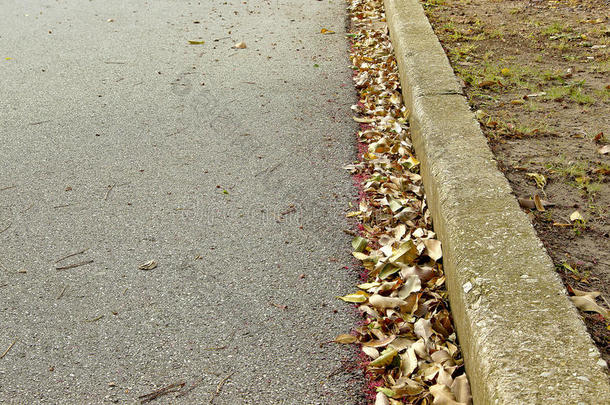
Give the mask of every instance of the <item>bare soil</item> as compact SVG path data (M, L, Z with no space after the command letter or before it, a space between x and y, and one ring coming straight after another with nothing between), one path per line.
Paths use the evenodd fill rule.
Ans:
M602 292L597 303L607 309L610 298L610 186L610 154L599 153L610 141L609 19L610 1L606 0L422 0L429 19L447 54L496 157L500 168L505 174L547 249L568 289ZM606 361L610 363L610 320L595 312L581 312L590 332ZM549 203L543 210L537 209L533 201L535 195ZM576 210L583 218L577 219Z

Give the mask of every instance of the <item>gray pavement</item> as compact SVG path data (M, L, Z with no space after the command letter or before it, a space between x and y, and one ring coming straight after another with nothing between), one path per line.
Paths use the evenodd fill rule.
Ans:
M357 315L334 297L352 290L358 276L342 267L350 262L349 237L340 231L349 227L343 214L354 195L351 178L341 167L355 158L354 130L349 107L355 101L344 34L345 4L340 0L200 1L162 0L143 2L121 0L11 1L0 2L0 354L11 347L0 361L0 403L22 404L133 403L141 396L179 381L194 389L177 399L174 394L160 397L152 403L208 403L215 392L214 404L360 404L363 379L359 373L343 369L354 352L349 346L319 345L352 328ZM152 259L159 265L150 271L138 270L138 266ZM336 35L320 35L321 28L334 29ZM231 49L238 41L246 42L247 49ZM85 265L60 270L56 269L93 260ZM190 45L189 40L205 41L204 45ZM84 253L56 261L87 248Z

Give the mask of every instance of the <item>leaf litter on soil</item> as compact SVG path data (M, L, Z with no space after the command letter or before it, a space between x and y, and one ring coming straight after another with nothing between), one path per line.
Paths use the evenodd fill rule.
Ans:
M353 106L354 120L360 124L358 139L362 152L361 161L348 167L356 179L361 179L362 193L358 209L346 215L358 221L360 234L352 240L353 254L367 271L367 279L358 289L338 298L349 303L356 303L366 320L351 335L341 334L334 341L343 344L359 344L368 361L365 365L372 386L376 386L375 404L471 404L470 388L448 305L442 262L442 247L434 232L419 173L419 162L414 155L408 128L408 111L402 102L398 71L387 29L382 0L351 0L348 8L351 16L352 31L348 36L352 42L351 60L353 64L355 85L359 95L359 103Z

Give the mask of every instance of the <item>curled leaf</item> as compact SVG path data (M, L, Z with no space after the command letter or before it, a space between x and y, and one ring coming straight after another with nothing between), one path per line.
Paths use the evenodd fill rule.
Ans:
M441 242L439 240L433 239L427 239L423 241L423 242L426 248L426 252L428 256L432 259L436 261L438 261L442 256Z

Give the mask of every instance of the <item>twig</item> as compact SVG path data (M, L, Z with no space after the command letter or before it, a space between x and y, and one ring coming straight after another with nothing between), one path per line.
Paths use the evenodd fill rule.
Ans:
M90 264L94 262L93 260L87 260L85 261L84 261L70 265L65 266L61 267L56 267L56 270L64 270L73 268L85 265Z
M22 214L30 210L34 205L34 203L30 203L32 204L25 209L26 210L21 211Z
M211 350L209 351L216 350L223 350L227 348L226 344L225 346L213 347L208 347L203 349L206 350Z
M353 236L355 236L353 237L359 236L357 232L347 229L345 229L342 231L348 235Z
M218 384L215 393L213 393L210 399L209 404L213 404L214 399L218 396L223 386L226 382L234 373L235 372L233 372L224 377Z
M340 366L339 367L334 370L334 371L329 374L327 378L333 377L345 371L344 367Z
M9 225L4 228L5 229L0 230L0 234L8 230L12 225L12 223L9 224Z
M176 396L176 398L185 396L186 395L192 391L201 384L204 380L203 378L199 378L193 382L189 387L183 387Z
M145 395L139 396L140 403L144 403L149 402L161 396L166 395L170 393L180 391L183 386L184 388L185 382L180 382L172 384L157 390Z
M115 186L117 184L111 184L113 185L109 185L104 197L103 200L107 200L108 197L110 192Z
M128 62L112 61L104 61L105 64L125 64Z
M4 358L15 344L16 344L17 340L16 338L4 352L1 356L0 354L0 359Z
M270 174L282 165L281 161L280 163L277 164L270 168L265 169L257 173L256 173L254 177L258 177L260 175L264 173Z
M32 126L41 124L49 122L51 122L51 120L45 120L41 121L35 122L28 124Z
M108 189L104 197L104 200L107 200L111 190L112 190L117 187L119 187L130 184L130 182L126 182L126 183L117 184L115 183L111 185L108 186Z
M68 207L74 204L71 203L70 204L58 205L53 207L54 209Z
M68 286L67 285L65 286L64 287L60 293L56 298L56 300L57 300L61 299Z
M61 258L56 260L54 263L56 264L66 259L83 253L90 249L88 248L86 248L78 252L70 254Z
M14 188L16 188L16 185L11 185L13 186L9 186L2 188L0 188L0 191L4 191L7 190Z
M99 316L90 320L84 320L87 322L95 322L103 318L104 316L103 314Z

